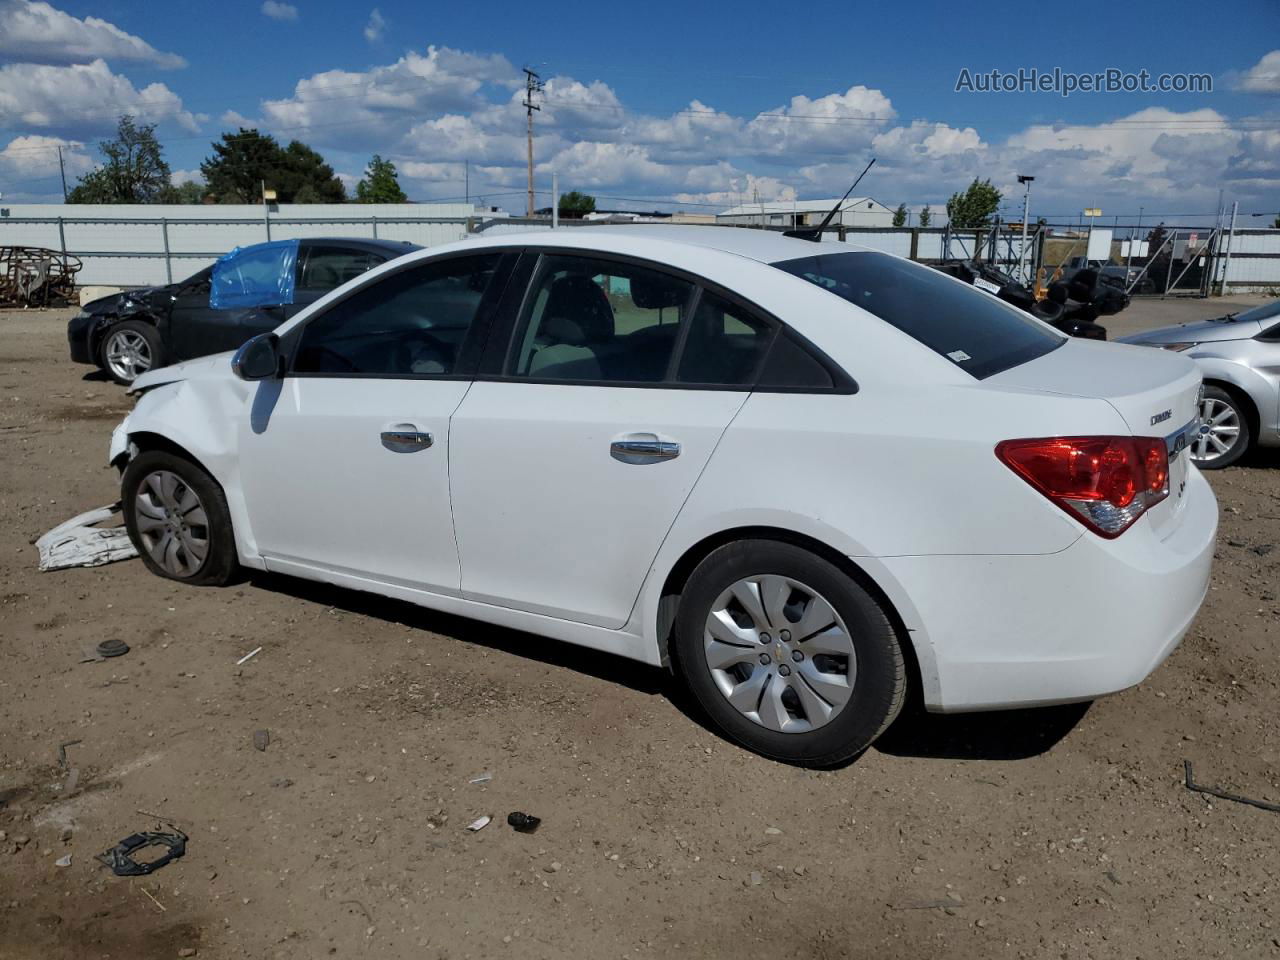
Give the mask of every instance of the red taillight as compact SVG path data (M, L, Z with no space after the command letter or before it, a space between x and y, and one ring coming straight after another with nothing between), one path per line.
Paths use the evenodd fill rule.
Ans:
M1114 538L1133 524L1144 511L1168 497L1169 463L1165 442L1158 438L1112 436L1005 440L996 446L996 456L1039 491L1102 537Z

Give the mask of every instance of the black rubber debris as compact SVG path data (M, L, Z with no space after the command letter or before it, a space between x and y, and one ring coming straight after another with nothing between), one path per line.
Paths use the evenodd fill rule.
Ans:
M537 829L541 822L541 818L522 812L513 812L508 815L507 823L518 832L527 833L532 833Z
M102 641L95 648L98 655L104 658L108 658L120 656L129 652L130 648L126 643L121 640L112 638Z

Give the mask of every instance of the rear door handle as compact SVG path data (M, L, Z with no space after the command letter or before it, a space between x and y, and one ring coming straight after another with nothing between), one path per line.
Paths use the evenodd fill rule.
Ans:
M673 459L679 456L681 448L679 443L659 440L651 437L614 440L610 445L610 457L623 463L635 465L658 463Z
M396 452L413 452L430 448L433 444L433 436L428 432L418 431L410 425L398 425L395 427L382 431L380 435L381 444L387 449Z

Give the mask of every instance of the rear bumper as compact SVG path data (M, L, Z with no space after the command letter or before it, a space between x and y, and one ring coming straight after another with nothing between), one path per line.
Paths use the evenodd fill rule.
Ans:
M921 664L927 708L936 711L966 711L1020 707L1086 700L1119 691L1143 681L1170 655L1194 620L1207 591L1217 526L1217 505L1213 492L1198 470L1190 471L1184 496L1188 497L1179 526L1162 541L1144 520L1112 542L1087 534L1059 553L1034 556L944 556L885 558L880 562L915 608L907 619Z

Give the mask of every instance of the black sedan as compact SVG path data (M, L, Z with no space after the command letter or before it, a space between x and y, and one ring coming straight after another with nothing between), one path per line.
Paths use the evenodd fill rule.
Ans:
M88 303L67 325L71 361L96 365L118 382L127 385L147 370L184 360L235 349L255 335L272 330L307 305L369 269L419 248L404 242L356 238L315 238L255 245L238 249L183 281L162 286L129 290Z

